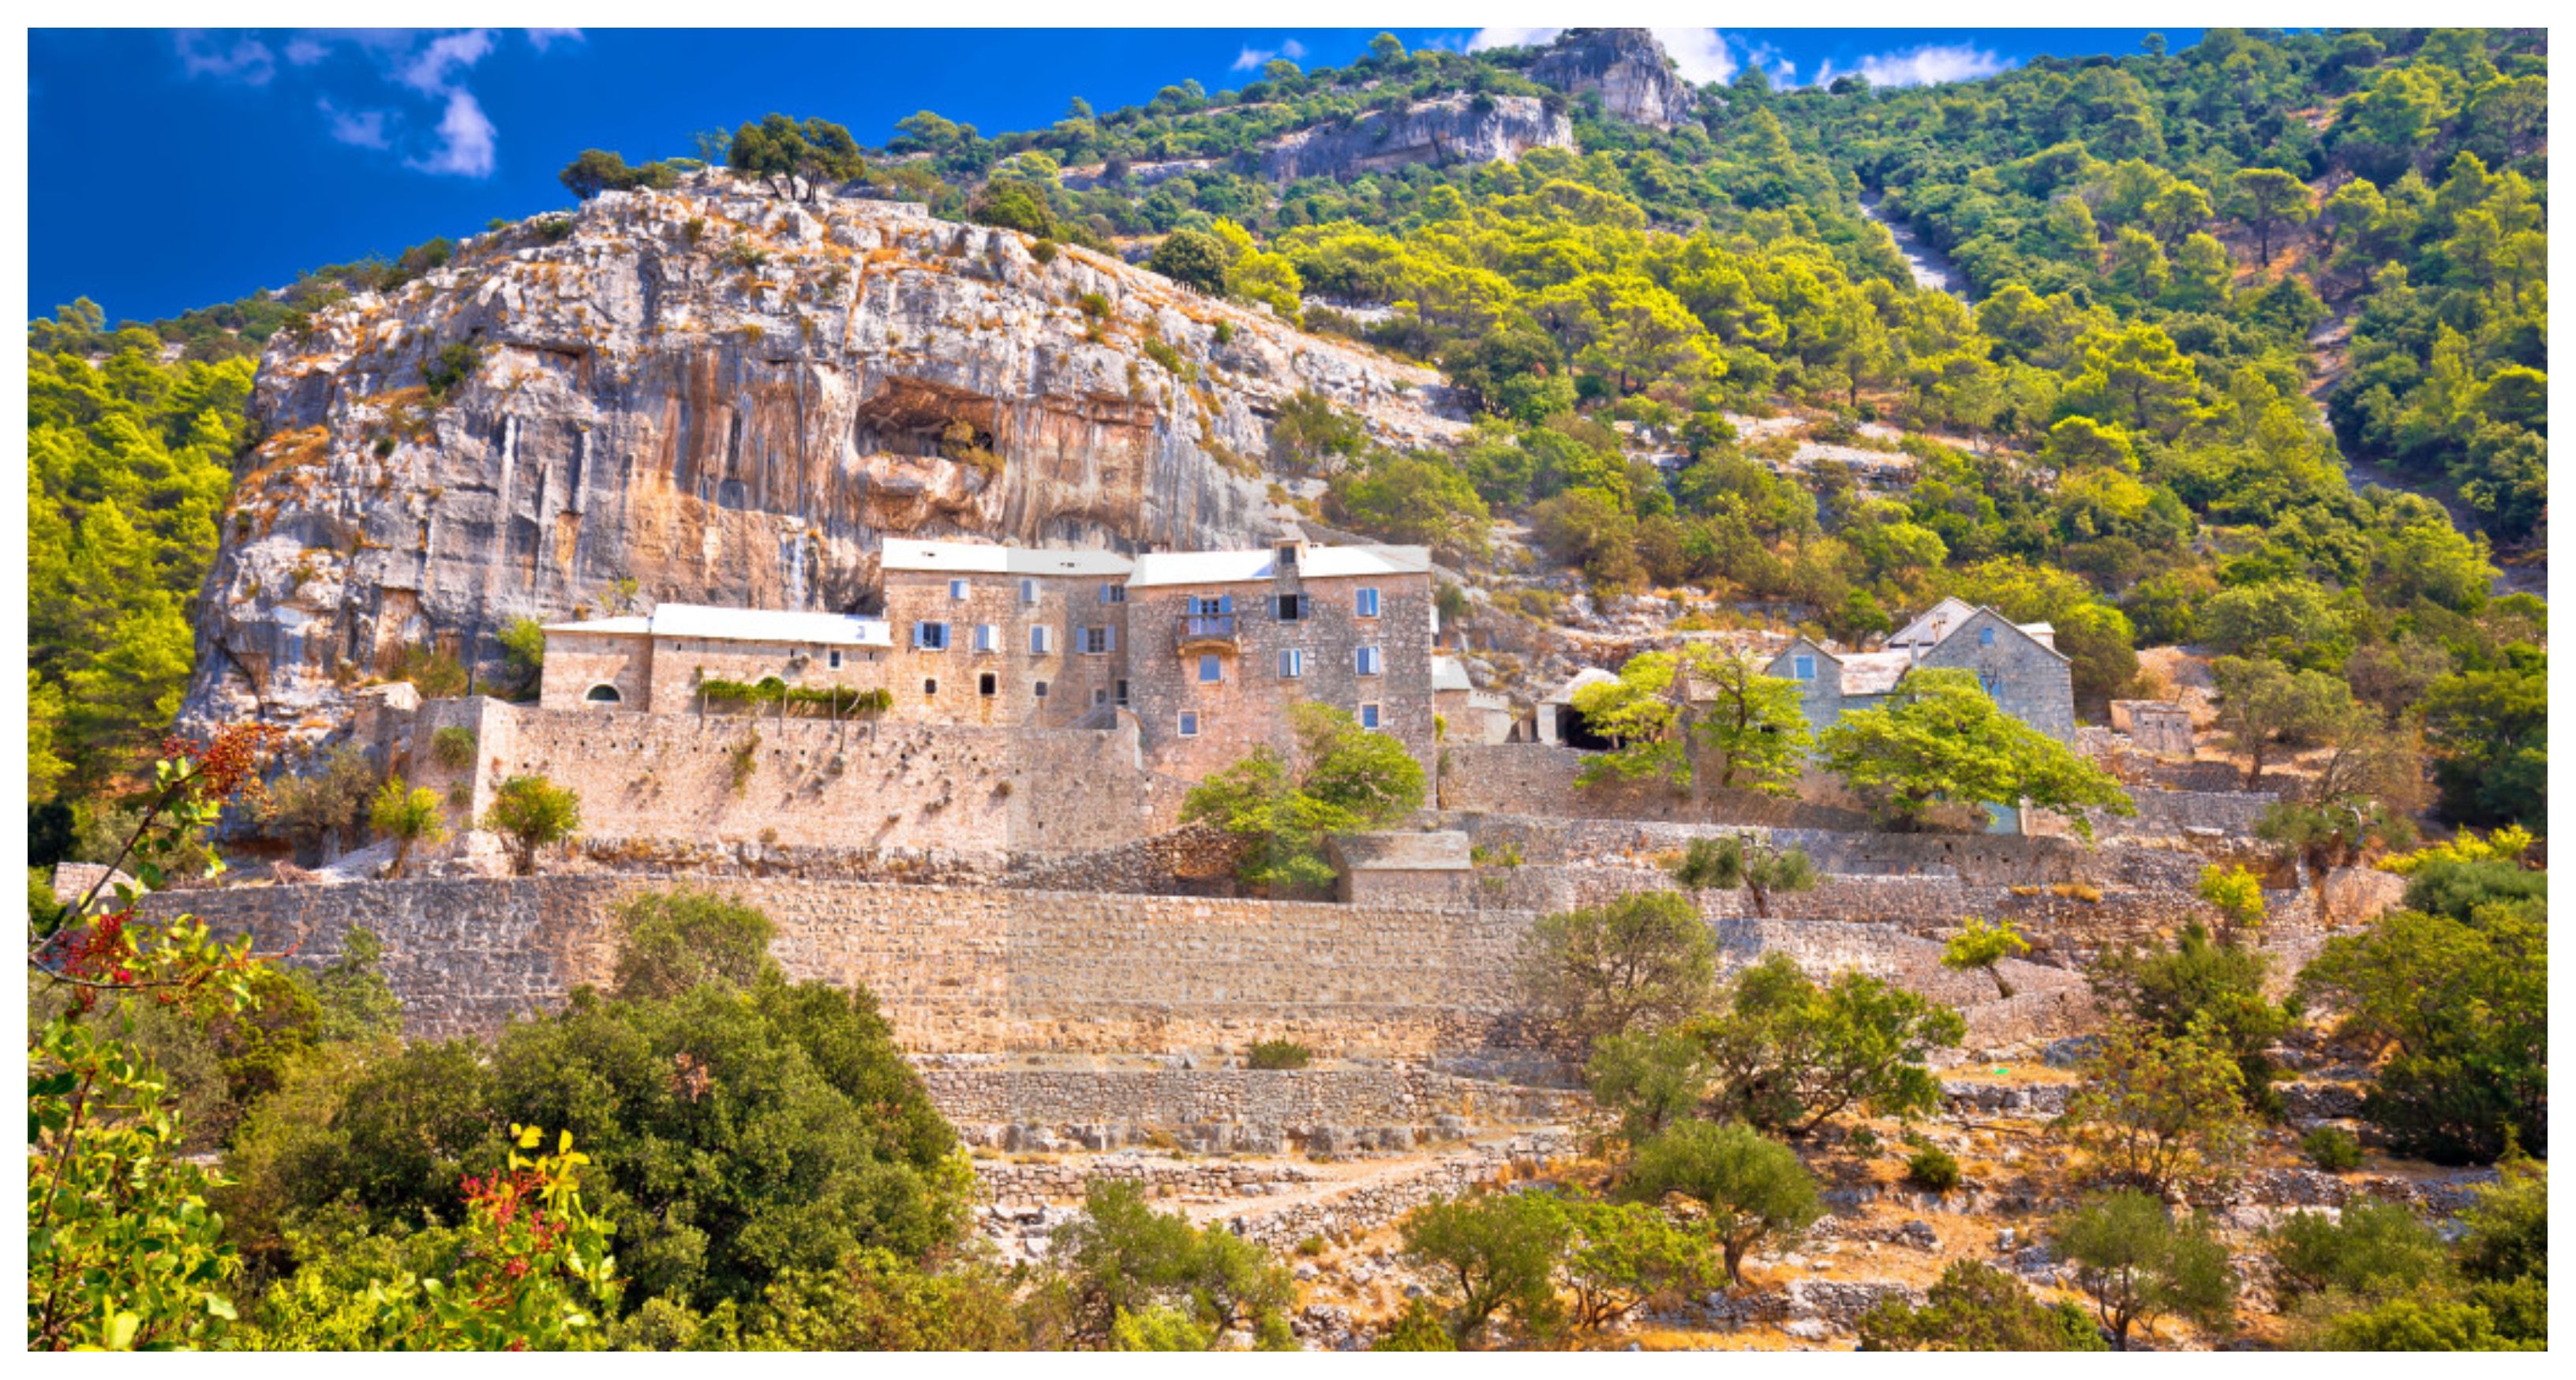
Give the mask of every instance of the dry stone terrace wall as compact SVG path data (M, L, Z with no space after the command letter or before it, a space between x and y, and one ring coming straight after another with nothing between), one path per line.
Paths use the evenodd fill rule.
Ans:
M1294 1143L1310 1150L1361 1146L1392 1148L1462 1136L1473 1126L1501 1122L1527 1125L1571 1115L1575 1094L1558 1090L1518 1087L1408 1066L1369 1065L1292 1070L1048 1067L1044 1068L928 1067L921 1074L933 1098L972 1143L1028 1149L1033 1135L1105 1150L1175 1133L1201 1150L1279 1153Z

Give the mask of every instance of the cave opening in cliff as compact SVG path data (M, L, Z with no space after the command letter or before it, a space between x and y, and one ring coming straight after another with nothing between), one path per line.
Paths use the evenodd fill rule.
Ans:
M1001 416L1000 404L990 396L920 380L892 380L856 408L853 445L860 454L881 453L941 459L992 469L1000 467L995 452Z

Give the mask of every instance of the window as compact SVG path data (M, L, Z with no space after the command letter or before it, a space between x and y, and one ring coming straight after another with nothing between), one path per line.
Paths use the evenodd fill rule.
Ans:
M1283 570L1292 570L1297 567L1299 546L1292 542L1282 542L1277 547L1277 566Z
M1305 661L1305 652L1298 649L1283 649L1279 655L1279 675L1283 678L1299 678L1303 676Z
M1233 613L1231 594L1215 597L1204 597L1192 596L1189 600L1189 613L1202 616L1212 616Z
M981 697L994 697L998 691L998 679L996 673L984 672L978 676L978 692Z
M1106 689L1094 689L1092 703L1095 707L1104 705L1108 703L1109 693Z
M828 665L830 669L840 669L843 664L843 652L837 648L828 652Z
M1128 682L1123 679L1115 680L1112 696L1114 703L1122 707L1129 705L1129 691Z
M938 681L934 679L925 679L923 683L923 694L927 697L936 696L938 689Z
M1035 605L1038 601L1038 585L1034 579L1024 578L1019 582L1019 602L1024 605Z
M968 582L963 579L952 579L949 583L949 595L952 600L965 600L968 596Z
M1372 676L1380 674L1382 669L1382 659L1380 647L1372 646L1363 646L1356 649L1356 673L1363 676Z
M1099 592L1100 602L1108 604L1123 604L1126 600L1127 591L1122 585L1111 584L1101 586Z
M1029 628L1029 649L1031 655L1044 656L1054 652L1055 646L1052 627L1047 625L1034 625Z
M1222 681L1222 657L1217 654L1202 654L1199 658L1197 679L1203 683L1214 683Z
M2001 674L1992 670L1979 670L1978 677L1980 685L1989 698L1999 699L2003 686Z
M1358 720L1361 727L1367 730L1377 730L1380 726L1380 705L1373 703L1364 703L1359 706Z
M1361 617L1376 617L1380 615L1380 591L1375 587L1362 587L1357 591L1355 601L1355 613Z
M943 622L925 621L914 624L914 647L922 650L945 651L949 644L949 625Z
M999 630L997 625L977 625L974 634L974 651L981 653L991 653L998 651L999 641Z
M1303 596L1298 594L1284 594L1276 596L1275 614L1278 620L1284 622L1301 620L1303 610Z
M1797 680L1810 681L1817 679L1816 660L1812 655L1802 654L1793 658L1793 675Z
M588 703L615 704L622 702L620 693L613 685L599 684L591 687L586 693L584 698Z
M1199 715L1191 711L1184 711L1179 714L1178 723L1178 733L1180 737L1188 738L1198 736L1199 730Z
M1990 625L1979 629L1978 639L1980 647L1992 647L1995 642L1995 630Z
M1034 697L1041 700L1047 698L1049 693L1049 684L1045 681L1036 681L1033 685Z
M1115 627L1101 626L1082 628L1081 650L1087 654L1105 654L1115 649Z

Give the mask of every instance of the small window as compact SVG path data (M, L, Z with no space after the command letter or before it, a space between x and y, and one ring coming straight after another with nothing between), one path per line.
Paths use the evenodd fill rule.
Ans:
M612 685L600 684L591 687L585 694L585 700L592 703L615 704L622 702L622 694Z
M1129 705L1129 689L1128 682L1123 679L1115 680L1112 696L1114 703L1122 707Z
M1793 674L1796 679L1804 681L1813 681L1817 674L1815 657L1802 654L1793 658Z
M934 679L925 679L923 683L923 694L927 697L934 697L938 691L938 681Z
M843 666L843 653L838 648L828 651L828 668L837 670Z
M1101 602L1109 604L1123 604L1126 600L1127 591L1122 585L1110 584L1101 587L1099 593Z
M1297 568L1299 546L1291 541L1279 545L1277 549L1277 565L1284 570L1292 570Z
M1979 670L1978 676L1981 687L1989 698L1999 699L2002 688L2002 680L2000 674L1991 670Z
M916 623L914 630L914 646L918 649L935 651L946 650L949 642L949 625L943 622L926 621Z
M1042 656L1051 654L1055 649L1051 625L1034 625L1029 628L1029 650L1031 655Z
M1109 693L1106 689L1094 689L1092 703L1095 707L1104 705L1108 703Z
M1373 703L1364 703L1359 706L1359 725L1365 730L1377 730L1380 726L1380 705Z
M1188 738L1198 736L1199 730L1199 715L1191 711L1184 711L1179 714L1178 725L1178 733L1180 737Z
M1303 676L1305 661L1305 651L1298 649L1283 649L1279 655L1279 675L1283 678L1299 678Z
M1276 617L1281 622L1298 621L1302 618L1303 608L1303 596L1298 594L1283 594L1276 597Z
M984 672L978 676L978 692L981 697L992 697L998 694L998 679L996 673Z
M1222 681L1222 657L1213 653L1200 655L1197 679L1203 683L1213 683Z
M1995 630L1990 625L1979 629L1978 639L1980 647L1992 647L1995 642Z
M1087 654L1105 654L1115 649L1115 628L1103 626L1083 628L1081 650Z
M1049 693L1049 684L1045 681L1036 681L1033 685L1034 697L1041 700L1047 698Z
M1376 617L1380 615L1380 591L1374 587L1362 587L1357 592L1355 602L1355 613L1361 617Z
M1019 602L1024 605L1035 605L1038 601L1038 585L1036 580L1024 577L1019 584Z
M1380 648L1373 646L1363 646L1356 649L1356 673L1363 676L1374 676L1380 674L1382 669L1382 660Z
M961 579L952 579L949 583L949 593L952 600L965 600L968 596L968 581Z
M997 625L977 625L974 632L974 651L981 653L991 653L998 650L999 642L999 630Z

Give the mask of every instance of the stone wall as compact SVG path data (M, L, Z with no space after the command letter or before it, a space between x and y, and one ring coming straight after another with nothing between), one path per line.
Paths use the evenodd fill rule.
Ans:
M1655 867L1699 837L1745 833L1784 847L1803 848L1822 872L1842 876L1950 877L1988 886L2087 882L2120 885L2188 885L2205 861L2195 854L2135 847L2090 847L2070 838L1977 834L1890 834L1818 829L1630 820L1590 820L1450 812L1442 816L1445 825L1465 831L1490 854L1516 849L1524 864Z
M1026 1150L1067 1143L1102 1151L1164 1139L1204 1153L1280 1153L1291 1150L1399 1149L1463 1136L1479 1124L1528 1124L1560 1119L1576 1111L1577 1094L1558 1090L1518 1087L1407 1066L1371 1065L1293 1070L1039 1067L929 1067L921 1071L930 1096L971 1143Z
M1438 800L1445 811L1573 818L1671 821L1854 830L1872 827L1866 815L1834 803L1704 787L1685 795L1658 783L1609 783L1589 788L1577 787L1575 778L1593 754L1561 744L1478 744L1453 741L1442 748Z

